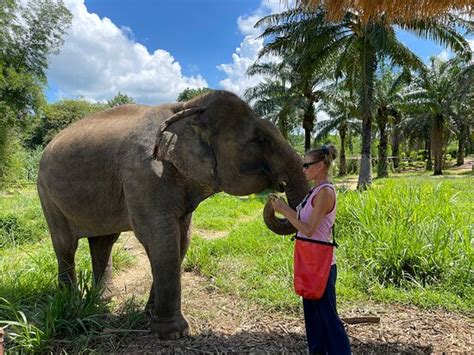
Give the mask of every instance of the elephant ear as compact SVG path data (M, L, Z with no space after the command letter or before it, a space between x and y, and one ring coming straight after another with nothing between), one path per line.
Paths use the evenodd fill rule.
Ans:
M216 159L211 146L208 135L207 123L202 114L206 109L193 107L179 111L164 121L160 126L154 151L154 158L161 161L168 161L172 163L182 175L203 185L207 185L211 182L213 187L217 186Z

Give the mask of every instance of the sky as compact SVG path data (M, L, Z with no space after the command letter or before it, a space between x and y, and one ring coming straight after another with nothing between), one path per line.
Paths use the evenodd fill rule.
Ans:
M130 96L138 103L152 105L175 101L179 93L188 88L207 87L231 91L242 96L246 88L256 85L263 79L259 76L249 77L245 75L246 69L256 60L258 52L263 46L263 39L258 37L262 30L253 28L256 21L266 15L286 10L285 2L280 0L63 0L74 17L59 54L52 57L48 71L48 83L47 98L50 103L66 98L80 98L102 102L113 98L119 91ZM430 41L418 39L413 35L399 31L399 39L424 60L434 55L449 56L449 52L441 46Z

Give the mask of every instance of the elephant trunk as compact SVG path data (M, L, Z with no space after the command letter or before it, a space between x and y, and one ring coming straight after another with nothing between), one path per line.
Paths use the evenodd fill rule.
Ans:
M291 163L286 165L289 168L286 173L290 177L287 185L285 191L289 206L295 210L297 206L303 199L309 191L309 186L302 170L302 160L297 154L292 152L291 157L292 155ZM275 212L269 200L264 207L263 216L267 227L275 233L281 235L288 235L296 232L296 228L285 218L279 218L275 216Z

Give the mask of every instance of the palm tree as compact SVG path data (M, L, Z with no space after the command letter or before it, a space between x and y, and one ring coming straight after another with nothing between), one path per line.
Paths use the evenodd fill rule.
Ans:
M462 114L463 110L463 102L467 96L472 98L472 86L474 82L474 65L463 66L463 61L459 56L448 61L443 61L439 58L433 56L429 67L425 68L416 79L406 94L406 110L415 115L419 115L427 117L431 120L431 145L434 157L434 175L442 175L443 159L443 150L445 130L452 119L456 120L456 111L458 116ZM455 107L458 106L457 112Z
M452 109L451 126L458 140L458 148L456 160L456 165L460 166L460 165L464 164L464 158L470 138L470 129L474 124L474 75L473 64L464 66L459 77L458 85L456 87L456 92L452 94L458 98L453 102Z
M423 112L411 113L404 111L403 117L397 125L399 132L403 132L403 138L412 145L420 145L418 143L422 142L424 149L424 157L426 161L426 170L430 171L434 168L432 167L431 138L431 120L429 114Z
M321 108L324 111L329 115L329 119L317 123L316 128L317 134L315 138L319 140L323 139L329 135L332 131L337 130L340 138L339 161L339 176L344 176L347 174L346 161L346 140L348 135L352 135L354 133L360 134L360 125L358 121L355 117L357 113L357 106L350 93L343 85L339 84L327 91L323 97Z
M390 23L384 16L367 20L357 12L349 8L338 22L327 21L326 10L320 6L313 10L294 9L278 14L265 17L258 22L256 26L267 26L262 36L270 40L262 52L282 55L286 52L292 52L306 58L305 62L311 66L306 69L315 71L329 61L333 64L334 76L354 76L353 84L358 93L360 117L362 118L362 140L361 165L358 184L358 188L364 188L371 183L371 130L372 126L375 73L379 58L386 58L400 67L419 68L423 66L421 60L399 41L395 32L394 25L406 30L414 31L417 35L429 38L446 45L456 52L467 57L471 55L469 44L457 30L456 25L472 27L472 23L455 14L449 14L428 20L418 19L407 21L401 18L393 18Z
M474 106L471 99L469 102L459 102L457 105L458 107L454 109L454 113L452 119L453 130L457 137L458 141L458 147L456 161L456 165L459 166L464 164L464 159L470 137L470 127L474 126L474 113L473 115Z
M254 87L248 88L244 95L245 99L252 105L254 110L263 118L272 121L278 127L284 138L288 140L288 133L297 126L300 121L298 118L299 109L303 107L303 98L295 92L291 85L291 69L286 61L280 63L255 63L247 69L247 75L253 75L262 74L266 76L265 80Z
M315 105L319 100L319 94L321 90L316 88L323 85L327 77L327 70L322 69L318 72L313 71L308 69L307 57L284 53L283 60L279 65L259 64L258 61L247 70L247 75L264 74L273 78L280 77L282 84L280 91L286 92L286 103L282 107L282 114L285 113L283 109L291 110L290 108L296 105L303 110L302 126L305 133L305 140L304 147L306 152L311 149L311 134L314 129L315 120L316 116ZM265 48L259 55L260 60L266 53ZM249 95L252 95L252 90L248 90Z
M362 21L366 23L375 18L379 18L384 16L391 22L396 18L402 18L407 21L420 19L427 19L438 16L451 10L461 12L472 10L472 0L452 0L448 1L430 0L425 0L421 5L419 0L401 0L381 1L375 2L371 0L296 0L297 7L316 7L320 5L326 5L328 12L328 18L332 20L340 20L348 9L352 9L361 14Z
M407 71L395 72L395 68L385 66L383 62L380 69L380 74L375 83L375 91L374 100L376 112L376 118L379 134L378 159L377 162L377 177L379 178L388 176L388 161L387 157L388 143L388 137L387 126L390 120L394 123L399 122L401 118L401 112L400 107L402 98L401 93L411 79L411 74ZM392 142L392 152L395 157L398 157L399 132L395 126ZM393 165L398 167L398 161Z

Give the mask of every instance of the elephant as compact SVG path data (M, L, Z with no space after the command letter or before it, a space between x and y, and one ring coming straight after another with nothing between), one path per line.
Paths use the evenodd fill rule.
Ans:
M84 117L58 133L46 147L40 161L37 184L41 204L51 237L57 260L59 285L73 288L76 282L74 258L79 238L88 238L94 282L103 287L110 282L112 269L111 249L121 232L132 230L145 249L151 265L153 280L148 302L145 309L150 318L150 329L159 339L176 339L189 333L189 325L181 310L181 264L190 243L189 229L193 212L204 199L220 191L238 197L269 189L286 193L290 206L295 207L307 194L309 187L302 171L302 160L271 122L258 117L247 104L236 95L226 91L214 91L188 101L149 106L134 104L123 105ZM287 221L276 216L269 202L264 209L264 221L277 234L288 234L296 231Z

